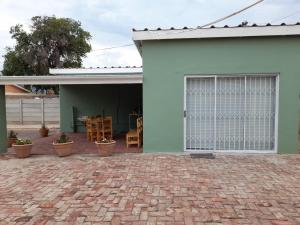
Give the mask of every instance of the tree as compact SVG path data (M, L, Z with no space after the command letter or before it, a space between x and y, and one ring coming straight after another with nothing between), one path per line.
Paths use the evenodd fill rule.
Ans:
M7 48L7 52L4 56L3 75L45 75L49 74L49 68L68 68L81 67L82 63L82 59L91 49L91 45L88 43L91 38L90 33L82 29L80 22L69 18L60 18L44 16L36 16L31 19L30 33L23 30L23 26L19 24L11 28L10 32L12 38L16 40L16 44L14 48Z
M7 48L6 50L7 52L4 57L5 58L2 73L5 75L27 75L32 74L32 71L29 66L22 58L17 55L16 51L10 48Z

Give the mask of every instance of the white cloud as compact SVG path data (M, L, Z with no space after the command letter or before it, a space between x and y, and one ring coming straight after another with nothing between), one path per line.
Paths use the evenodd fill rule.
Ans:
M81 21L83 28L91 32L93 37L92 42L93 48L114 46L132 43L131 34L131 28L141 28L148 27L153 28L162 27L181 27L186 26L193 27L201 25L226 15L254 2L254 0L166 0L154 0L150 1L146 0L123 0L121 1L113 0L23 0L0 0L0 54L3 55L5 46L14 44L9 35L9 28L18 23L28 25L32 16L41 15L54 15L62 17L69 17ZM235 25L245 20L250 22L265 23L273 21L276 23L284 22L280 18L300 10L300 0L265 0L264 2L244 12L217 25L225 25L223 24ZM141 58L134 46L106 51L90 52L84 62L84 66L116 66L120 64L141 65ZM287 22L294 22L300 19L300 11L299 13L283 20ZM0 59L0 69L1 69L3 59Z
M92 42L92 46L94 50L87 55L88 57L84 59L83 66L86 67L94 67L115 66L141 66L142 64L142 60L135 46L130 46L108 50L99 50L106 48L111 47L107 45L103 45L96 43Z

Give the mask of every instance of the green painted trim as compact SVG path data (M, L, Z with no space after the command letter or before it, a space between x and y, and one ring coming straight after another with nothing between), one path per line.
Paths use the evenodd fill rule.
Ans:
M7 132L6 115L6 109L5 92L5 87L4 85L0 85L0 135L0 154L3 153L7 152Z

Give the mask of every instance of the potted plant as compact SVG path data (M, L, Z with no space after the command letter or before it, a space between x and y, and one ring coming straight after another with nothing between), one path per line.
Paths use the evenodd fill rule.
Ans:
M97 147L98 151L98 153L99 155L104 157L111 156L113 154L116 142L115 140L111 140L105 138L101 139L98 143L97 140L95 143Z
M12 147L12 144L16 143L16 142L18 138L17 137L17 133L12 130L8 133L8 146L9 148Z
M98 142L97 140L95 143L97 147L99 155L105 157L113 155L114 149L116 142L115 140L107 139L105 138L104 134L104 124L105 112L103 109L102 118L102 132L103 138Z
M49 127L48 129L44 123L43 123L39 131L42 138L43 137L48 137L49 131Z
M15 151L17 158L25 158L30 156L32 147L32 141L29 139L17 139L16 141L12 146Z
M72 147L74 142L71 140L69 138L65 133L62 133L61 136L57 140L53 142L53 146L55 150L57 155L61 157L71 155L72 153Z

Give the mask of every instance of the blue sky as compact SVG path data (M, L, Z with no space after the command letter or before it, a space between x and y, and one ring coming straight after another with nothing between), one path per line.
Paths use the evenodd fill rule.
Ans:
M136 28L140 29L146 27L153 28L184 27L182 26L194 27L204 24L224 16L257 1L255 0L117 0L53 0L49 1L41 0L0 0L0 54L4 55L6 46L13 46L14 44L10 37L9 31L10 27L18 23L28 26L30 22L30 17L38 15L55 15L59 17L69 17L81 21L83 28L92 34L91 46L94 50L114 46L128 44L132 43L132 28ZM289 23L294 23L300 20L300 0L265 0L264 2L247 11L220 23L216 26L225 24L232 25L236 25L245 20L251 23L263 24L269 22L276 24L284 22ZM91 51L84 60L84 67L109 66L142 65L142 61L138 52L133 45L129 47L103 51ZM0 61L0 69L2 69L3 58L1 56ZM280 19L293 14L293 16L280 20Z

